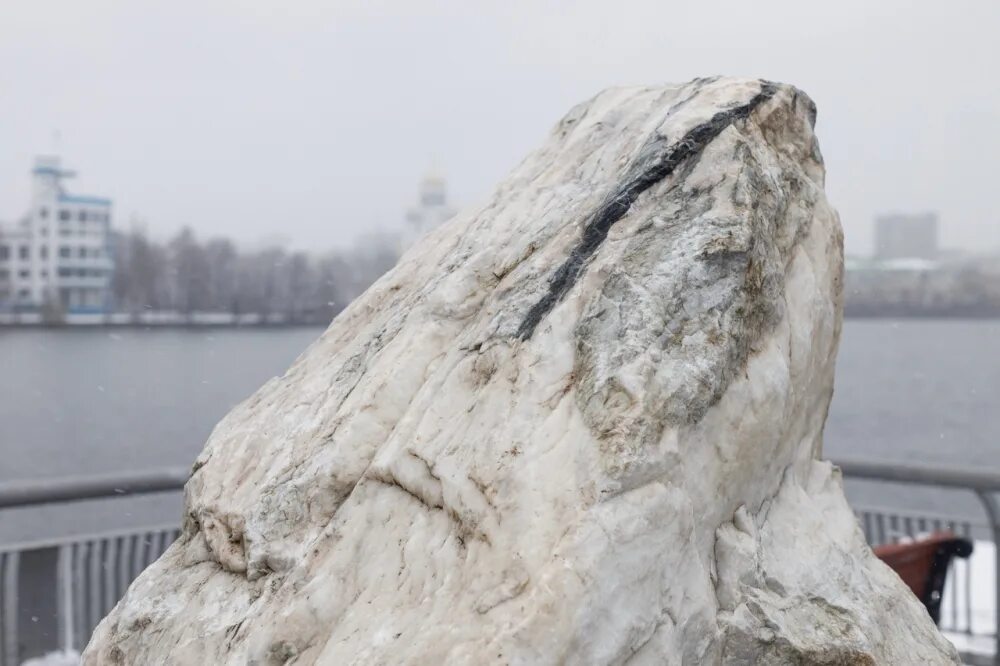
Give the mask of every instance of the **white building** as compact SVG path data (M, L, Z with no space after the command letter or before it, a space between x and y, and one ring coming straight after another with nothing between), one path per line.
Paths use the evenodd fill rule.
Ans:
M73 172L62 169L57 157L39 157L34 168L30 209L17 225L0 229L0 310L32 311L50 308L68 312L108 312L112 307L110 285L114 266L110 244L111 201L105 198L70 194L63 187L63 180L73 176Z
M400 240L401 246L401 251L405 251L423 236L455 215L456 210L447 203L445 182L443 178L434 174L428 174L422 180L419 187L419 200L417 205L408 209L406 215L406 224Z

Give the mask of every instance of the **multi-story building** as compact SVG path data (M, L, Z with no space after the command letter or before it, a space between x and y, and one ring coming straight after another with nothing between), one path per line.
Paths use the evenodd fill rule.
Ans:
M59 312L108 312L112 306L110 284L114 266L111 248L111 199L71 194L64 189L63 181L75 174L61 167L57 157L39 157L32 172L31 208L16 225L0 230L0 309L21 311L48 310Z
M875 258L881 260L912 259L934 260L938 258L938 217L936 213L924 213L922 214L896 214L880 216L875 220Z
M406 215L406 226L400 238L401 250L406 250L420 238L455 215L456 210L448 204L446 196L446 184L443 178L433 174L428 174L422 180L419 187L419 200L417 205L408 209Z

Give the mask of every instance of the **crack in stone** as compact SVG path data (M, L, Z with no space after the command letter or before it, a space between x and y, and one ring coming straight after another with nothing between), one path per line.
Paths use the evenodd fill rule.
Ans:
M470 538L479 540L491 546L492 541L487 533L478 525L478 521L472 521L444 501L439 502L426 496L416 488L412 488L405 484L391 471L385 469L373 470L366 473L365 478L384 485L396 488L405 493L429 510L443 512L454 525L456 537L462 547L466 548L466 543ZM411 451L410 455L426 465L429 476L440 484L440 478L431 472L432 466L424 459Z
M690 157L698 154L724 130L738 120L747 118L754 109L774 95L777 89L771 82L762 82L761 90L745 104L718 112L713 117L689 130L681 139L672 145L667 145L667 137L656 134L647 141L630 169L631 177L608 197L590 217L576 246L550 279L548 292L528 310L515 335L522 340L530 339L536 327L574 285L583 271L585 263L598 249L606 238L612 226L626 215L633 204L642 193L669 176Z
M372 471L367 476L367 478L384 485L397 488L405 493L429 509L436 510L444 510L443 505L432 501L419 492L402 483L401 481L388 471Z

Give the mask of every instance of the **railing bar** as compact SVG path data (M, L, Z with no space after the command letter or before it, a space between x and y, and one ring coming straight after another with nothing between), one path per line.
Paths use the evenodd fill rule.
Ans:
M886 543L885 515L880 513L876 516L876 521L878 529L878 543L875 545L881 545Z
M18 633L17 620L18 598L18 580L20 557L20 552L6 553L4 572L3 618L4 622L3 632L5 639L3 646L5 651L0 656L5 664L18 664Z
M73 619L73 608L74 600L72 580L72 546L59 546L58 551L58 559L57 588L59 596L57 604L58 614L56 619L59 630L59 638L62 651L67 651L73 649L73 636L74 632Z
M165 551L167 547L168 543L167 539L168 535L166 531L160 531L157 536L157 551L155 560L160 558Z
M995 641L996 658L1000 660L1000 609L1000 503L993 492L986 492L981 490L976 493L981 502L983 507L987 514L991 528L990 533L994 546L994 592L993 597L994 619L993 634Z
M148 567L155 557L155 536L153 532L147 533L144 538L144 554L142 562L143 570Z
M914 539L916 538L916 534L913 527L913 520L911 516L903 516L903 526L904 531L909 538Z
M146 538L146 545L147 543L146 554L144 560L144 569L149 567L157 557L156 532L150 532Z
M86 600L84 543L73 544L73 583L75 594L73 611L75 632L73 649L82 649L85 638L85 608Z
M895 462L883 462L852 460L839 460L834 463L840 467L844 477L849 477L897 483L910 483L943 487L949 487L982 492L1000 492L1000 474L979 469L954 467L944 468L936 466L924 466Z
M133 543L130 564L130 578L134 581L142 570L142 556L143 542L141 534L132 535Z
M4 657L6 652L5 648L6 642L4 629L6 613L5 608L6 590L4 582L5 577L4 573L6 565L7 554L4 552L0 552L0 658Z
M946 591L951 595L952 604L951 602L952 627L957 629L958 623L958 589L957 580L956 581L953 575L953 585L951 585L951 589ZM958 531L955 521L951 521L948 525L950 534L958 536Z
M143 569L141 563L142 537L138 534L134 534L129 537L131 541L129 565L129 584L136 579Z
M856 512L862 512L869 511L875 514L881 513L886 514L894 513L900 516L910 516L915 519L924 518L929 520L937 518L944 521L951 520L968 520L973 526L982 527L988 527L988 520L976 519L966 515L958 515L951 513L940 513L928 511L916 511L897 509L885 506L860 505L853 507Z
M4 552L0 552L0 657L4 657L6 652L5 646L6 642L4 627L6 614L5 608L6 590L4 582L5 577L4 573L6 565L7 554Z
M131 556L131 538L126 536L120 537L121 551L118 562L118 582L116 594L116 601L122 597L131 581L129 577L129 573Z
M972 636L972 596L971 573L971 557L961 560L962 568L964 575L965 599L966 633ZM972 542L972 531L970 523L966 522L963 525L963 536Z
M169 468L151 471L118 473L85 477L65 477L54 479L7 482L0 485L0 508L7 508L91 499L112 498L140 494L180 491L189 477L188 469Z
M109 539L104 541L104 555L102 563L103 601L101 616L106 615L118 600L115 597L115 588L118 558L120 550L118 546L118 539Z
M84 630L88 635L94 629L101 616L100 602L101 584L101 566L102 562L101 541L89 541L88 597L90 602L87 620Z
M69 543L79 543L89 540L107 539L129 534L147 534L156 530L171 529L174 525L156 525L139 529L132 528L79 535L74 535L53 539L41 539L0 546L0 551L7 552L17 552L51 547L55 547Z

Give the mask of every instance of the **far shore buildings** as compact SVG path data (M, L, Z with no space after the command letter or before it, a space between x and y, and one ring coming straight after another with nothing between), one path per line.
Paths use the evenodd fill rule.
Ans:
M455 215L456 211L447 201L445 180L440 175L429 173L420 181L417 205L408 209L406 215L406 225L400 237L400 251L405 251L426 234Z
M845 261L845 313L855 316L930 316L991 317L1000 316L1000 253L976 254L943 251L938 245L938 217L936 213L883 215L875 219L875 248L871 258L847 257Z
M62 168L58 157L38 157L33 169L30 208L15 225L0 227L0 311L14 312L97 313L109 312L112 308L110 284L114 267L111 243L111 199L102 197L73 194L65 189L63 181L73 176L73 172Z
M932 261L938 258L938 217L936 213L928 212L919 214L893 214L878 216L875 221L875 259L882 260L916 259Z

